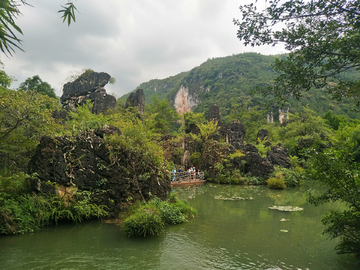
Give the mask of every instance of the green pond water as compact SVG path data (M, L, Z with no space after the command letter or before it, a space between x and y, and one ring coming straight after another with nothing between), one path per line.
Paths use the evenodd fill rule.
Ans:
M314 269L318 270L325 269L360 269L360 263L353 255L337 255L334 250L337 241L327 239L322 233L324 228L320 221L321 216L328 210L341 207L338 203L315 207L307 203L307 191L310 187L309 183L299 188L294 188L281 191L271 190L266 187L208 185L176 188L181 198L185 199L198 210L199 216L187 223L169 227L163 235L143 238L126 238L116 224L107 224L96 220L79 224L63 224L46 228L32 234L0 237L0 269ZM294 212L283 212L267 208L274 205L281 206L287 205L301 207L304 211ZM239 198L236 200L223 200L228 198Z

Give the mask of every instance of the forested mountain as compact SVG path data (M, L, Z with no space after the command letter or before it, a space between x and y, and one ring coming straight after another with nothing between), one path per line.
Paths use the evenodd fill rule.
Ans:
M151 102L151 96L156 95L161 99L165 98L181 112L181 108L184 104L179 104L179 98L178 97L181 93L180 103L187 102L187 109L191 109L195 112L204 112L207 117L209 107L214 104L220 105L221 113L225 120L235 105L239 108L245 107L247 108L257 106L268 113L273 112L274 120L277 121L279 112L279 107L274 106L271 96L263 97L256 88L268 85L277 75L272 68L272 64L276 57L285 57L281 55L273 56L267 56L255 53L245 53L219 58L209 59L201 65L190 70L164 79L155 79L141 84L137 87L144 90L146 101L147 103ZM305 92L300 100L290 99L286 105L281 109L288 110L292 113L299 112L303 112L303 108L307 106L322 117L327 111L331 110L336 114L344 114L354 118L359 118L360 114L350 110L351 106L346 102L339 103L331 99L325 91L315 89L308 92ZM349 76L357 76L356 72L350 73L349 71ZM123 102L126 98L128 94L120 98ZM266 107L266 103L273 106Z

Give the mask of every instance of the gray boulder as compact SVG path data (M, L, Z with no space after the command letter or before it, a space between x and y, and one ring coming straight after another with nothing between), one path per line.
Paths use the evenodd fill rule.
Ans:
M81 76L77 79L75 81L66 83L63 87L63 94L60 99L63 104L67 100L74 97L85 96L90 93L98 91L104 87L109 81L111 77L109 74L103 72L97 73L99 72L93 72L85 76Z

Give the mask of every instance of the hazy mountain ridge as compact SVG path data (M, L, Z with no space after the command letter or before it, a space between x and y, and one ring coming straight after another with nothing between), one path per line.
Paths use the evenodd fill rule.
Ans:
M265 109L262 104L270 99L256 93L256 91L250 95L251 90L255 90L257 86L263 86L269 84L277 75L272 68L272 64L275 58L285 56L267 56L256 53L244 53L225 57L209 59L205 62L189 71L185 72L163 79L156 79L140 84L137 88L142 88L144 91L146 103L151 102L151 97L156 94L160 99L167 98L172 105L178 108L184 106L178 102L191 104L186 109L193 108L193 112L204 112L206 117L211 105L216 104L220 106L222 116L226 117L230 113L231 105L231 99L240 105L253 106L259 106L259 108ZM353 118L357 118L360 114L355 112L351 111L351 106L346 102L338 103L330 99L328 95L322 90L311 90L303 95L300 100L289 100L287 106L290 112L302 112L304 106L308 106L321 116L330 109L337 114L345 114ZM275 106L267 109L269 113L272 112L274 116L274 120L278 121L279 108ZM128 94L121 97L121 100L125 100ZM180 101L179 96L180 90L182 95L182 100ZM197 106L193 106L195 101Z

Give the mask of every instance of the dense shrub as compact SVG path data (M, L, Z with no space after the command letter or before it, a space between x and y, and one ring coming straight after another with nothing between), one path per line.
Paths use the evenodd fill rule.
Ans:
M285 189L286 187L286 186L285 182L283 178L279 178L273 177L269 179L268 178L267 184L268 182L268 186L273 189Z
M124 233L128 236L136 236L157 235L161 233L165 228L165 224L163 220L160 212L156 205L152 204L147 204L142 206L133 214L126 218L122 225L122 229Z
M128 217L125 220L122 224L122 231L128 236L134 236L159 235L165 228L166 224L172 225L182 223L187 221L191 218L194 218L197 214L196 210L183 201L179 200L173 192L165 202L155 198L145 204L138 206L136 210L130 209L133 213Z
M271 178L267 180L267 183L270 188L277 189L283 189L287 187L294 187L300 185L302 180L303 180L303 170L299 165L294 168L289 169L281 167L276 166Z
M27 191L26 184L26 174L21 173L8 177L0 177L0 234L12 234L32 232L41 227L52 223L56 223L61 220L69 220L77 222L94 217L99 217L106 216L105 206L101 206L91 203L91 192L79 192L70 199L64 197L39 195L32 195Z
M269 178L267 181L268 186L273 189L284 189L286 188L286 184L284 178L284 173L280 170L275 170L273 174L273 177Z

